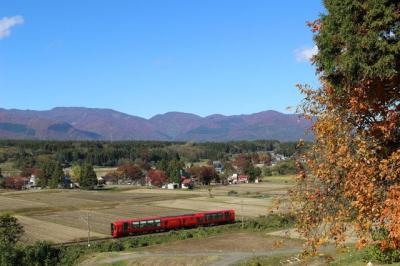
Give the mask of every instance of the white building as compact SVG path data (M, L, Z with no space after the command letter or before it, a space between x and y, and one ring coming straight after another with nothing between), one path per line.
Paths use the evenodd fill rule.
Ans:
M36 188L38 185L38 181L36 176L32 174L30 178L26 187L29 189L32 188Z
M169 189L177 189L179 188L179 184L177 183L170 183L163 185L162 188Z

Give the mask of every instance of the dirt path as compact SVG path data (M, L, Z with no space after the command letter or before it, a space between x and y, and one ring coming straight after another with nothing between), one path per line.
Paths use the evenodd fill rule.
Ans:
M109 258L94 262L88 265L92 266L97 265L110 264L128 260L142 259L150 257L188 257L190 258L198 256L213 257L220 257L221 259L212 262L206 265L211 266L220 266L231 265L239 262L242 260L248 259L255 256L275 256L286 255L300 252L302 250L299 248L291 248L289 249L281 249L273 250L266 252L209 252L187 253L145 253L140 252L122 255L117 257Z

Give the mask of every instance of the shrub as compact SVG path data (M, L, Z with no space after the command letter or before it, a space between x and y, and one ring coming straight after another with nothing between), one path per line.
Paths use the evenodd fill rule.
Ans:
M282 215L272 214L265 217L260 217L256 219L249 220L245 222L243 227L246 229L252 229L258 231L273 229L281 228L285 228L294 224L296 218L292 215Z
M24 265L44 266L51 265L55 265L58 263L60 250L59 249L52 246L49 242L43 241L39 241L34 244L35 245L29 246L27 246L24 250L23 266Z
M227 195L230 196L237 196L238 194L238 192L233 190L229 190L231 191L228 191Z
M400 250L388 248L388 249L383 250L377 245L370 245L372 246L367 246L364 251L364 254L363 259L367 261L377 261L381 263L389 263L400 262Z
M368 246L367 246L364 251L364 259L370 261L377 261L383 263L389 263L400 262L400 250L391 248L387 248L383 249L380 245L376 244ZM375 241L383 241L388 238L388 231L383 228L379 228L374 230L371 232L372 239Z

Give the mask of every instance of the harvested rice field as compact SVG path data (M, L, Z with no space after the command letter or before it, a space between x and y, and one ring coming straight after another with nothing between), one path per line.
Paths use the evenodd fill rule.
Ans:
M284 193L291 185L283 180L269 180L258 184L246 184L223 186L213 186L210 193L207 187L193 190L180 190L150 189L143 187L126 186L108 190L98 191L63 190L45 190L12 192L0 191L0 212L8 212L16 215L24 227L25 232L24 241L29 243L38 240L47 240L57 243L68 242L88 237L86 220L89 213L92 237L104 237L110 235L110 223L119 219L177 215L199 211L205 211L221 209L235 209L238 217L255 217L268 214L268 210L273 206L275 197Z

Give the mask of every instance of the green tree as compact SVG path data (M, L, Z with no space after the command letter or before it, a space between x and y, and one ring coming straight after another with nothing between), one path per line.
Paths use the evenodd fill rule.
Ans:
M261 176L261 169L259 167L255 167L251 164L244 169L244 173L249 176L249 180L250 182L254 182L257 178Z
M79 183L80 182L82 167L81 169L81 165L77 164L73 164L75 165L72 165L70 173L71 177L71 180L76 183Z
M0 188L4 188L4 176L2 175L1 168L0 169Z
M22 235L24 231L22 226L18 222L16 218L8 214L0 215L0 265L17 265L17 261L18 257L17 255L18 251L16 245L18 241Z
M40 169L38 172L39 186L44 187L46 187L50 185L54 185L54 179L51 183L53 184L50 184L50 180L52 179L53 175L54 174L57 167L61 167L58 162L50 158L45 158L40 164Z
M80 186L82 189L94 189L94 188L97 184L97 177L92 165L86 163L82 165L81 175L81 179Z
M166 170L169 179L171 182L180 183L181 175L181 171L184 166L184 163L180 161L176 160L171 160L168 165L167 172Z
M65 174L64 173L62 167L59 163L56 163L54 167L53 172L49 180L49 184L50 188L57 188L60 183L62 182L62 178L63 178Z
M262 174L265 176L272 176L272 172L270 167L269 166L265 166L264 168L263 166Z
M41 266L50 266L58 264L60 254L60 250L54 247L51 243L44 241L39 241L31 246L27 246L24 250L24 254L23 263L24 265Z
M159 161L156 164L156 168L159 170L161 170L167 173L168 175L168 166L169 164L167 160L163 159Z

